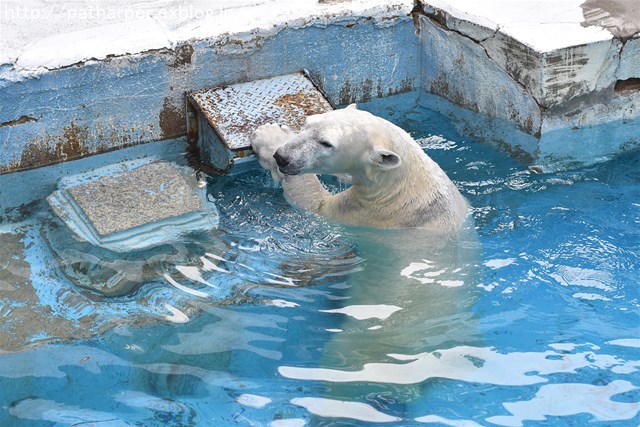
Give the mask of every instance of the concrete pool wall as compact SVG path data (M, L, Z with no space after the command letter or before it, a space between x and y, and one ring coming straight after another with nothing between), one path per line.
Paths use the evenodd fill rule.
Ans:
M73 9L58 8L46 17L38 8L49 8L43 0L25 4L8 0L0 14L3 40L0 57L0 173L10 173L149 142L183 137L186 131L184 91L307 70L335 104L345 104L412 91L435 94L446 100L439 108L446 112L456 105L473 112L458 119L466 135L494 142L528 163L538 163L547 168L592 161L640 146L640 39L633 18L622 33L587 23L583 0L564 0L552 8L564 11L523 23L517 15L533 8L550 9L544 2L533 2L525 8L512 1L491 1L480 11L468 0L381 1L375 0L320 2L306 0L293 3L280 0L240 1L231 6L219 1L207 2L184 14L182 1L76 2ZM513 14L505 14L498 4L511 4ZM633 9L632 0L617 0ZM603 12L595 6L588 13ZM531 37L537 31L546 37Z

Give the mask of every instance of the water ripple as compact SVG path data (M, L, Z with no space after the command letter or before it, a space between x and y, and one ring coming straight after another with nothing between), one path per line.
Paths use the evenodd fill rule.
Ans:
M614 370L619 373L637 371L640 361L626 361L615 356L597 354L593 352L568 353L551 350L543 352L521 352L501 353L494 348L482 347L459 346L448 349L444 349L412 355L406 354L387 354L397 363L367 363L359 370L339 370L335 369L280 366L278 372L289 379L325 381L340 383L351 382L367 382L391 384L418 384L434 378L443 378L467 382L499 385L520 386L548 382L547 376L559 373L569 373L587 367Z

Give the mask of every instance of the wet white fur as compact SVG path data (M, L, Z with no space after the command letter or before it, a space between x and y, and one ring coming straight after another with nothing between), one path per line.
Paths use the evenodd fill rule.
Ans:
M405 131L383 119L351 106L344 109L308 117L305 125L297 135L288 128L275 125L261 125L252 136L252 144L261 166L270 171L275 180L282 181L284 192L290 203L299 208L313 212L345 224L386 228L425 227L441 230L455 230L464 223L467 212L467 203L455 186L442 170ZM351 174L352 186L346 190L334 195L326 191L315 174ZM276 151L290 162L280 171L274 157Z

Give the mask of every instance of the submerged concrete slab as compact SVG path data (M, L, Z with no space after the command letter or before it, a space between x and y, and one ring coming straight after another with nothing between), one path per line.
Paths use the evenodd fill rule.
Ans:
M88 173L69 177L60 181L58 190L47 199L58 215L81 239L117 252L136 250L171 241L188 232L215 228L218 223L218 214L214 204L206 202L204 189L198 189L194 171L188 174L182 169L168 162L145 159L101 168Z
M168 163L158 162L142 166L124 173L104 177L72 187L67 190L86 215L101 236L105 236L149 223L183 215L202 209L202 201L193 191L193 183L189 183L184 175Z
M56 313L52 313L51 307L40 303L37 291L33 287L31 279L32 270L30 265L25 259L25 235L19 232L13 233L0 233L0 267L0 315L3 319L0 325L0 353L17 351L42 341L66 340L70 338L86 338L91 335L85 322L75 322ZM78 302L64 294L65 301L71 304Z
M216 304L224 305L234 303L234 280L228 280L216 289L207 286L207 297L195 297L165 282L171 280L188 283L180 272L195 254L169 246L149 257L143 253L131 254L111 254L76 239L65 228L27 221L12 229L0 229L0 315L0 353L17 352L46 343L90 338L115 327L141 326L166 322L183 322ZM223 254L228 249L225 242L210 234L199 249L203 255L208 252ZM116 301L104 297L119 297Z

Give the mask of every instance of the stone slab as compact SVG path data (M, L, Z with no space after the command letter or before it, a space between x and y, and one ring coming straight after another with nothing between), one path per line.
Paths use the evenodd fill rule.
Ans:
M105 236L149 223L163 220L197 211L203 208L201 199L193 191L196 182L190 182L185 175L167 162L155 162L112 176L106 176L72 187L67 190L91 222L101 236Z
M526 1L516 0L420 0L424 7L438 9L457 20L474 23L494 30L511 37L539 52L548 52L569 47L605 41L614 38L631 38L640 31L640 4L634 0L530 0Z
M189 172L168 162L148 159L103 167L85 174L64 178L58 185L59 189L47 199L56 213L81 239L117 252L124 252L141 249L174 240L181 234L191 231L211 229L217 227L218 215L214 204L206 202L205 190L198 188L194 170Z

